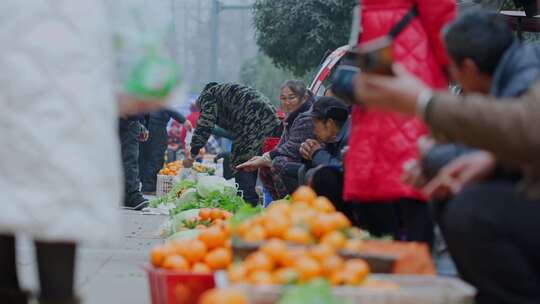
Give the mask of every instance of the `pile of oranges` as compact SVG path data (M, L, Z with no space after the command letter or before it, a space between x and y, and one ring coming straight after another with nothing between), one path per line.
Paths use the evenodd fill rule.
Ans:
M217 226L230 232L230 225L226 221L234 215L232 213L218 208L204 208L199 210L198 216L188 220L184 222L185 229L204 229L210 226Z
M228 276L230 281L236 283L248 283L257 285L301 283L320 278L328 279L334 286L341 285L358 285L363 283L369 274L370 270L368 265L363 259L352 259L346 261L339 256L335 248L329 244L322 243L309 248L303 247L288 247L284 241L277 239L272 239L262 245L259 250L251 254L241 263L234 264L228 268Z
M173 161L175 162L171 162L164 165L164 168L160 170L158 174L160 175L177 176L180 172L183 166L182 165L181 161Z
M244 222L235 228L234 233L244 241L257 243L272 239L280 239L292 244L305 245L311 245L320 243L329 245L336 250L347 249L351 251L360 251L363 243L360 237L354 237L354 234L363 234L357 229L351 227L351 223L343 213L337 212L333 204L326 197L318 197L310 187L302 186L291 196L291 203L284 201L273 202L268 209L263 213Z
M219 270L226 269L231 265L233 258L230 241L231 230L228 224L224 222L221 224L202 229L196 239L172 241L164 245L155 247L151 252L151 262L154 267L170 270L191 272L196 273L209 273Z

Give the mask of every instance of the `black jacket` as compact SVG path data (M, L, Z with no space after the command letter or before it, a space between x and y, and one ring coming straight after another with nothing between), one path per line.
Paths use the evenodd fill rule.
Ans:
M322 165L338 166L342 166L343 161L343 157L342 152L347 146L350 133L351 119L349 117L343 126L334 143L327 143L323 149L316 151L312 158L311 165L315 167Z

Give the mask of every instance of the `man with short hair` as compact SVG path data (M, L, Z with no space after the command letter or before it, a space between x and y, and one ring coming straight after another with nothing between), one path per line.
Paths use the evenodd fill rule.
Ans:
M517 40L508 25L495 13L491 12L474 10L462 15L445 30L444 39L450 59L449 70L453 80L461 86L464 94L471 94L476 93L487 94L497 97L518 97L525 93L540 77L540 48L538 44L524 44ZM424 172L428 178L436 174L440 168L452 160L464 154L475 151L465 146L457 144L442 144L428 150L423 159Z

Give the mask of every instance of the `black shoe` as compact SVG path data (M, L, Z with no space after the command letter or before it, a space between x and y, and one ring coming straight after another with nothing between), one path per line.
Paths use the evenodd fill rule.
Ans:
M29 293L25 291L19 290L0 290L0 298L2 301L2 303L21 304L27 304L29 300Z
M141 195L139 195L133 199L130 200L125 202L124 207L125 209L139 211L149 206L149 201Z

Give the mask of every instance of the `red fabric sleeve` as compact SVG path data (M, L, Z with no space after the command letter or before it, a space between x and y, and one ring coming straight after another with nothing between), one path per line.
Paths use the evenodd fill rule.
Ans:
M438 61L441 66L447 66L449 62L445 46L442 37L442 31L446 25L453 21L457 14L456 0L416 0L416 4L418 9L420 21L427 33L431 45L433 46L435 55Z

